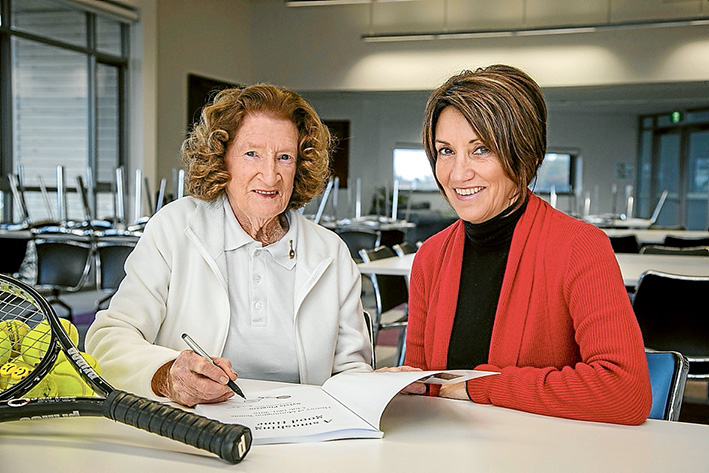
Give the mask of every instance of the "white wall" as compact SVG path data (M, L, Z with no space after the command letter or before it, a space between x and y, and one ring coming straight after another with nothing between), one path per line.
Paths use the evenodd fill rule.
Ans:
M156 144L156 175L169 178L172 167L180 166L179 151L186 127L187 73L193 73L229 82L246 83L264 81L290 87L308 96L325 119L351 119L350 176L364 178L370 187L391 178L391 152L396 142L418 142L425 96L388 94L360 95L343 93L349 91L428 91L459 70L494 63L509 63L525 69L545 88L702 81L709 81L709 26L613 31L571 35L394 43L364 43L359 36L373 29L401 28L402 8L417 12L415 27L432 28L437 16L425 10L443 1L381 3L374 23L370 5L348 5L306 8L287 8L282 0L140 0L140 3L157 4L156 128L146 127L144 149L150 154L152 142ZM615 163L635 161L637 142L635 117L631 115L598 116L592 113L550 111L549 147L578 147L584 156L583 187L590 190L596 185L608 187L614 180ZM611 5L614 19L638 19L637 15L709 16L709 2L694 0L667 3L660 0L611 0L590 3L584 0L549 0L509 0L504 3L518 8L512 14L493 9L488 0L448 0L449 16L461 16L461 23L519 26L514 18L522 4L528 5L527 23L535 25L544 14L556 21L571 21L560 12L580 15L580 21L603 21L603 13L587 5ZM600 212L610 207L608 196L601 188ZM465 18L461 5L472 5Z
M544 87L559 87L706 80L709 76L709 26L622 30L579 34L385 43L364 43L360 35L370 32L372 15L388 13L389 23L384 26L391 31L413 27L424 31L444 27L436 13L443 8L443 2L433 0L375 5L373 11L368 4L296 8L288 8L282 0L253 1L252 18L253 34L252 53L255 80L271 80L301 90L430 90L461 69L500 63L513 64L527 71ZM623 12L618 6L614 12L620 19L641 19L654 10L657 16L709 16L709 4L705 1L674 2L670 5L660 0L626 0L615 4L636 5ZM554 16L552 22L602 22L604 11L588 12L570 9L571 5L607 5L609 1L592 3L585 0L537 0L529 2L529 12ZM522 5L520 1L493 2L479 0L466 2L471 7L459 9L469 15L469 23L485 29L486 20L497 27L521 27L522 15L493 22L492 13L502 5ZM407 13L422 18L414 24L406 23Z
M187 75L191 73L226 82L247 83L253 80L250 43L251 28L249 3L242 0L158 0L158 58L157 62L158 80L157 131L157 173L159 178L170 178L172 167L181 167L180 156L180 146L186 135L187 109Z

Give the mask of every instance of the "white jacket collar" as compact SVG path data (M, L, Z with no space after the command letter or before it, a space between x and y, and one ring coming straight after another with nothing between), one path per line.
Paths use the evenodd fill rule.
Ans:
M212 201L198 201L195 210L188 220L186 231L190 238L210 265L217 270L225 289L227 272L224 254L225 228L223 224L224 218L224 201L227 197L223 195ZM298 220L297 228L296 269L296 303L303 297L333 260L326 250L326 246L318 232L327 230L308 220L295 210L288 210L288 218L292 221Z

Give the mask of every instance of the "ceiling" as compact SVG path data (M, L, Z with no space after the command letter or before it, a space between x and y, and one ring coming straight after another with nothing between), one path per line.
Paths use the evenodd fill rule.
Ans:
M701 82L687 82L651 84L614 85L604 86L557 88L548 88L544 90L549 109L556 111L581 111L593 113L608 113L638 115L662 113L678 110L685 110L709 108L709 81Z

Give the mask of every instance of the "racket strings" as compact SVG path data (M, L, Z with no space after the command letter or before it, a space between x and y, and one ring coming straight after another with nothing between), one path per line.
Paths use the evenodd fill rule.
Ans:
M17 383L29 375L46 355L50 344L51 335L45 314L36 304L32 298L21 289L4 281L0 285L0 393L12 390ZM34 331L41 323L45 323L47 327L47 336L40 336L42 332ZM30 347L33 357L29 357L24 355Z
M13 293L0 291L0 321L20 320L26 323L34 320L38 323L46 319L43 312L31 301L23 297Z

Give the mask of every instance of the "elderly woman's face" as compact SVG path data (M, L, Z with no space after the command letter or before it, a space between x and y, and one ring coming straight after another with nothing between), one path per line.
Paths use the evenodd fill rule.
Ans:
M267 113L250 113L244 117L233 141L227 150L225 158L226 167L231 176L226 191L232 205L237 207L239 213L252 220L263 222L278 216L286 209L293 190L298 151L298 131L295 124L288 120L275 117Z
M481 223L499 214L512 203L516 192L515 183L505 174L499 159L480 140L473 129L462 114L456 109L450 106L443 109L439 116L435 129L435 146L437 154L436 177L442 186L449 201L460 218L471 223Z

